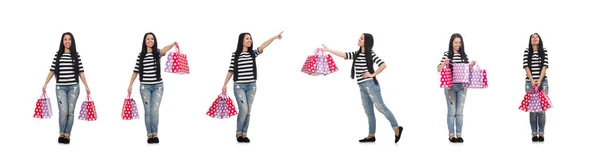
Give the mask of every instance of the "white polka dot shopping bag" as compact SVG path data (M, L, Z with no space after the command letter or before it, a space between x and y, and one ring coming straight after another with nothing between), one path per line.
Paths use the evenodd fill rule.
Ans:
M234 105L231 99L226 93L227 92L222 92L213 102L206 114L207 115L213 118L222 119L229 118L238 114Z
M452 78L452 71L449 66L449 64L446 64L441 70L440 75L441 73L440 83L441 81L440 88L451 88L453 83Z
M167 58L166 66L164 70L165 72L179 74L190 74L189 66L187 56L186 54L181 53L180 49L178 45L176 45L176 49L175 52L169 52Z
M140 118L135 100L132 98L131 97L131 93L128 93L127 97L125 98L124 103L122 109L121 116L123 120L131 120Z
M324 50L321 48L317 48L314 52L314 54L307 57L301 70L301 72L314 76L327 75L337 71L337 67L330 54L325 54Z
M43 93L39 99L37 100L35 108L33 117L35 118L42 119L48 119L52 117L52 107L50 101L50 99L44 91Z
M488 86L487 76L487 72L485 69L481 69L478 64L474 64L476 65L469 71L469 80L467 83L463 83L463 87L464 86L468 88L487 88Z
M452 72L453 82L456 83L468 83L470 74L469 71L470 67L468 63L453 63L452 66Z
M94 102L89 95L88 95L85 101L82 102L80 113L78 119L86 121L94 121L97 119L97 115L95 106Z

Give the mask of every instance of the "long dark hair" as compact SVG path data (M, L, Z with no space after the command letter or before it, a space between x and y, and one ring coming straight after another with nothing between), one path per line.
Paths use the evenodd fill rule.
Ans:
M147 48L146 41L145 42L147 36L150 35L154 38L154 43L152 47L152 55L155 60L155 66L157 73L157 78L161 80L160 52L158 49L158 44L156 36L151 32L147 32L149 33L145 33L143 39L141 52L139 54L139 62L138 71L140 74L140 79L141 81L143 70L143 61L145 57L148 52Z
M234 81L237 81L238 77L238 60L240 56L243 51L243 46L245 36L248 35L252 40L252 37L250 33L246 32L242 33L240 33L238 37L238 41L237 45L236 50L234 53L234 74L233 72ZM257 71L256 62L255 60L256 54L253 48L253 44L255 42L252 42L252 44L248 47L247 51L251 56L251 57L253 60L253 70L254 78L257 79Z
M465 51L465 45L464 40L461 34L457 33L455 33L451 35L451 36L448 47L448 58L451 62L453 60L454 54L453 42L455 38L460 38L461 42L461 47L457 50L460 54L460 58L464 61L467 60L467 55ZM450 65L450 69L454 68L453 67L451 63Z
M77 81L78 80L79 70L78 53L76 47L76 42L74 37L72 33L70 32L66 32L62 34L60 42L58 51L57 52L57 57L55 61L56 64L55 69L55 73L57 80L60 72L60 69L59 71L60 66L59 62L65 52L65 47L63 41L65 37L67 35L71 37L71 45L69 49L71 57L71 59L73 62L73 69L75 73L75 77Z
M359 54L362 53L362 52L364 46L364 52L367 64L367 66L369 73L374 73L374 69L372 63L373 65L372 49L374 45L374 39L371 33L363 33L364 39L364 45L363 47L359 47L358 51L355 54L352 66L351 73L351 77L353 80L356 74L355 75L355 71L354 66L356 62L356 60ZM374 80L377 85L378 83L378 82L376 78L374 76Z
M537 35L539 39L539 43L537 49L538 56L540 57L542 64L545 59L545 53L543 45L543 42L541 36L537 33L532 33L529 38L528 51L528 65L531 65L532 61L532 57L534 53L534 51L531 40L534 35Z

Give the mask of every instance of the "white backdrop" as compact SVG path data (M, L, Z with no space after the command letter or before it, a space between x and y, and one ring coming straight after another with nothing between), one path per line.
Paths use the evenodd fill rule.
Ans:
M0 128L2 163L11 159L79 161L103 162L113 160L154 162L196 160L203 162L226 158L230 160L280 160L284 162L323 160L438 162L472 162L493 157L493 161L517 160L522 162L538 160L585 161L598 143L591 140L600 133L596 130L598 110L594 71L599 58L594 48L598 43L598 26L593 15L599 15L596 5L571 1L564 3L545 1L486 2L480 1L400 1L396 4L386 1L303 1L291 2L258 0L248 1L96 1L57 1L3 1L0 6L1 21L0 42L5 56L2 64ZM159 145L146 145L144 119L121 121L120 114L127 87L144 33L155 32L160 47L179 40L182 51L188 55L191 71L190 75L163 74L165 90L160 110ZM304 61L322 43L333 49L344 51L356 50L358 37L364 32L373 33L375 40L374 50L389 66L379 77L384 101L406 129L398 146L393 143L393 131L381 113L376 113L378 142L374 144L357 144L368 133L367 120L362 107L358 87L350 77L350 62L334 57L340 70L332 75L321 77L308 76L299 71ZM76 121L73 128L71 144L67 146L57 144L58 130L58 109L53 78L47 89L55 111L53 119L40 120L32 118L34 106L58 46L61 34L67 31L72 32L83 61L87 78L99 114L96 122ZM205 113L220 91L239 32L251 32L255 47L283 30L283 40L274 41L257 60L259 78L248 135L253 141L249 144L237 144L234 138L236 118L221 120L209 118ZM490 88L483 90L469 90L464 113L464 144L449 144L447 139L446 104L435 68L447 48L450 35L455 32L462 33L469 58L478 61L481 67L487 69ZM551 100L555 106L547 115L546 142L542 144L531 144L528 114L517 109L524 94L524 72L522 68L522 52L527 46L529 35L535 32L540 34L548 50L551 67L548 71ZM139 83L136 78L133 95L140 105ZM85 97L83 83L75 115ZM232 84L230 80L228 92L233 98ZM143 116L143 105L138 107Z

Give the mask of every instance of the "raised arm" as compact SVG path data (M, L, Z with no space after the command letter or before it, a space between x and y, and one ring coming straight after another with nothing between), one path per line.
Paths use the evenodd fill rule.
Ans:
M178 43L176 40L175 42L166 46L160 50L160 53L161 57L165 55L166 55L167 52L174 46L178 45Z
M322 44L324 52L325 51L331 53L337 56L345 59L349 59L347 54L344 52L339 51L331 49L330 49L326 46Z
M257 50L258 50L258 53L263 53L263 50L267 47L276 39L281 39L282 37L282 35L283 31L281 32L277 35L272 37L259 46Z

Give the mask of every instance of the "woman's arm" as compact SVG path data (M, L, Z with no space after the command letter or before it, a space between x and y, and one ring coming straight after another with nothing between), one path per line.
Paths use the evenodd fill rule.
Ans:
M226 78L223 85L222 91L225 92L227 87L228 82L231 78L233 74L231 71L228 71L226 75Z
M322 44L324 52L325 51L331 53L339 57L346 59L348 59L347 54L344 52L339 51L331 49L330 49L326 46Z
M272 37L259 46L257 50L258 50L258 53L263 53L264 49L270 45L275 39L281 39L282 37L282 35L283 31L277 35Z
M84 72L80 72L80 78L82 81L82 82L86 88L86 92L87 90L89 95L89 87L86 79L85 74Z
M54 71L49 71L49 72L46 79L42 89L43 89L43 92L45 92L47 85L51 79L52 79L54 75Z
M166 55L167 52L174 46L178 45L178 43L176 40L175 42L166 46L160 50L160 53L161 57L165 55Z

